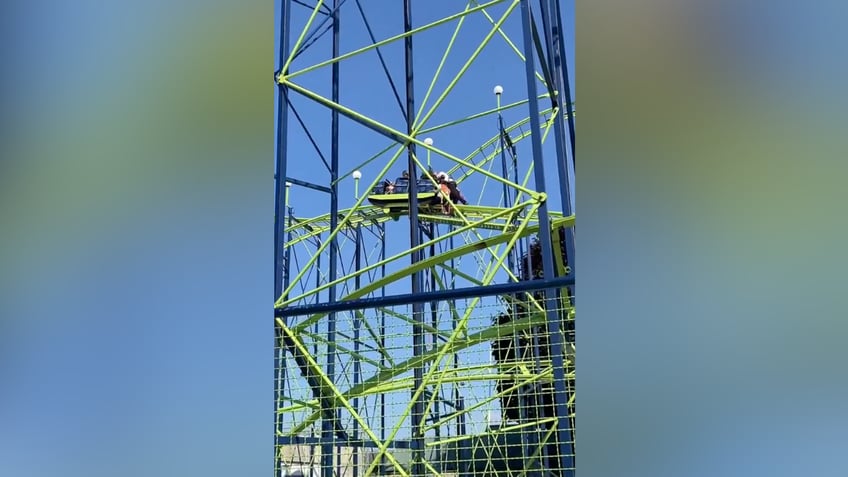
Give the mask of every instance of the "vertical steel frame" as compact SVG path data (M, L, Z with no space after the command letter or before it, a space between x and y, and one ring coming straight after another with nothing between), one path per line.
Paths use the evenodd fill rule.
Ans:
M285 235L286 194L287 154L288 91L286 86L275 82L274 98L275 104L275 144L274 148L275 166L274 182L275 186L274 264L274 301L282 294L284 283L284 272L288 267L284 254L283 239ZM276 0L275 5L275 52L275 68L274 79L280 73L289 51L289 35L291 15L291 0ZM274 420L275 424L274 443L275 454L274 459L274 472L276 477L281 472L281 457L276 451L277 436L282 432L282 417L277 412L277 405L283 392L285 377L282 373L285 368L285 358L283 349L279 344L283 335L275 322L275 350Z
M331 130L330 134L331 148L330 179L331 188L330 197L330 230L336 230L338 223L338 192L339 146L339 112L335 109L331 109ZM323 477L333 477L333 460L335 444L335 429L339 411L332 410L336 423L327 419L322 420L322 431L321 472ZM331 312L328 317L327 336L327 356L326 371L328 379L331 383L335 382L336 352L335 348L337 315ZM332 58L339 57L339 41L340 27L339 0L333 0L332 21ZM329 282L333 283L338 276L338 238L331 235L331 240L329 248ZM339 103L339 63L335 62L332 66L331 101ZM328 290L328 303L336 302L337 294L336 285L331 285Z
M520 0L520 9L530 125L530 138L535 177L535 191L546 193L545 167L536 76L537 60L550 72L550 89L557 92L552 99L559 111L551 131L556 147L556 162L564 216L574 214L574 121L560 8L558 0ZM287 228L291 215L287 199L288 118L291 108L288 101L289 87L284 83L275 81L275 166L274 283L275 301L288 287L291 263L284 246ZM567 403L563 324L556 287L545 290L547 326L556 393L554 400L558 426L556 430L559 462L548 462L550 466L565 469L559 476L573 477L573 441ZM406 135L415 136L415 96L413 40L412 0L403 0L404 59ZM358 424L353 424L352 441L336 435L341 416L338 410L324 409L333 412L334 419L321 418L321 477L333 477L338 446L348 446L361 440ZM330 230L336 230L339 223L339 163L340 151L339 110L331 107L330 116L329 210ZM409 446L412 452L411 476L417 477L429 474L424 464L424 411L428 401L427 393L419 393L410 413L412 430ZM275 78L285 73L282 69L290 53L292 0L275 0ZM285 392L285 352L280 345L283 330L275 323L275 384L274 388L275 450L284 426L276 407ZM413 356L421 356L427 352L425 314L425 303L416 300L412 305ZM342 311L329 311L326 330L327 348L326 375L332 384L336 379L336 317ZM555 278L554 243L550 233L539 233L545 282ZM332 0L332 9L326 12L332 33L332 59L340 56L340 7L346 0ZM417 194L411 193L409 201L409 241L412 249L422 242L418 213ZM334 283L339 275L339 244L335 235L330 233L327 256L327 283ZM355 231L355 268L357 272L363 268L364 242L358 225ZM388 424L385 395L381 395L379 402L379 438L385 441ZM330 100L339 105L339 61L332 63ZM566 231L566 254L572 280L574 276L574 232L569 227ZM424 290L424 270L418 270L410 275L411 295L420 295ZM416 143L407 142L407 169L411 178L416 179ZM546 52L537 51L533 39L536 6L541 23L540 33ZM424 383L425 367L420 365L413 369L413 395ZM516 258L521 256L525 240L521 240L508 258L509 269L517 271ZM539 224L551 224L549 204L546 200L538 209ZM361 318L353 311L355 353L359 352ZM500 136L501 161L504 178L508 176L505 138ZM338 300L336 285L327 287L324 303L332 304ZM354 386L364 381L358 357L353 365ZM463 410L465 403L455 383L452 390L454 406ZM386 319L384 312L379 311L381 346L385 347ZM379 226L381 240L380 259L386 258L385 225ZM438 329L437 302L431 304L432 326ZM457 422L457 434L466 435L465 414ZM412 254L410 260L413 267L424 258L424 250ZM275 451L275 477L279 476L282 465L281 456ZM353 476L358 477L360 454L355 448ZM498 128L501 135L505 129L503 119L498 113ZM446 294L444 300L450 301L463 295ZM505 191L505 205L509 206L512 198ZM434 276L430 276L430 292L435 289ZM386 276L386 268L383 264L379 275ZM360 287L360 276L356 275L355 287ZM358 410L360 400L355 399L352 405ZM431 234L436 235L436 226L432 225ZM453 354L453 362L457 365L458 356ZM321 279L320 273L316 278L319 287ZM379 291L385 299L385 288ZM382 355L379 364L386 365ZM452 320L455 329L457 323L455 316ZM450 292L455 288L451 279Z
M550 288L545 291L545 303L555 390L554 401L557 418L557 438L560 461L556 467L564 469L564 477L571 477L574 473L569 469L573 468L573 452L569 444L572 440L566 398L566 377L561 314L557 311L556 288ZM535 21L530 0L520 0L528 97L528 102L531 132L531 141L536 187L537 192L546 192L545 173L541 136L540 113L535 75L536 52L534 50L532 31ZM539 233L539 239L541 248L543 272L546 279L551 279L555 274L552 237L550 233ZM540 224L550 224L548 205L546 200L538 209ZM554 133L558 151L564 141L562 128L555 128ZM568 196L570 184L566 181L563 185L563 196ZM546 37L550 36L550 21L544 31ZM539 61L546 62L545 57ZM573 254L569 259L573 260Z

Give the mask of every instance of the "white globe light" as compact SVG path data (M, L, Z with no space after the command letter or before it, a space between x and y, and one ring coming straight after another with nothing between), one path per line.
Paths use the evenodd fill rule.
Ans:
M428 146L432 146L434 142L432 138L428 137L429 138L425 138L423 142Z
M291 187L292 185L292 183L290 182L286 182L286 187Z
M493 90L493 91L495 95L499 95L503 93L503 87L500 85L496 85Z
M362 177L362 173L358 170L354 170L352 174L352 177L357 180L361 178Z

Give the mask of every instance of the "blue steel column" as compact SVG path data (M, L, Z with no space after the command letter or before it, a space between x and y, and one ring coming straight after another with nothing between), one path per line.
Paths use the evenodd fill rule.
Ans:
M509 179L508 169L506 157L506 150L507 144L504 136L506 133L502 115L500 109L500 94L497 94L498 100L498 126L500 139L501 157L501 161L503 178ZM509 209L512 205L512 201L509 192L509 186L505 183L503 184L504 202L504 207ZM516 273L515 256L515 251L514 248L508 252L508 267L512 273Z
M290 284L291 272L291 247L286 247L284 254L284 262L285 266L283 282L283 288L287 289ZM285 208L288 214L287 221L287 227L288 227L285 240L286 243L290 243L292 239L293 212L293 208L287 205ZM287 194L290 188L291 187L286 186Z
M561 475L569 477L574 475L573 471L567 469L572 467L571 451L568 445L570 438L567 404L564 400L566 393L562 337L559 314L556 309L555 300L556 289L550 288L545 291L546 295L545 303L555 387L554 399L557 418L557 434L560 457L560 465L564 470ZM520 0L525 58L525 69L528 92L530 125L536 187L537 192L546 193L545 177L535 73L535 55L532 38L532 12L530 8L529 0ZM550 280L555 276L551 235L548 231L550 227L550 221L547 200L539 207L540 240L543 270L545 280Z
M380 346L382 351L380 359L381 369L385 369L386 365L385 353L386 351L386 315L384 310L380 308ZM380 393L380 438L382 442L386 442L386 397L385 393ZM380 262L384 261L386 257L386 232L385 223L379 223L380 237ZM386 266L384 262L381 266L380 278L386 277ZM380 456L379 468L382 469L386 457ZM381 297L385 298L385 287L381 287Z
M508 180L509 178L506 156L506 152L507 144L505 136L506 132L502 114L500 110L501 102L500 93L496 93L497 97L498 115L499 144L501 149L501 164L503 177ZM526 463L529 456L533 455L534 449L535 439L531 439L527 432L521 432L521 439L522 442L521 451L522 462ZM528 399L532 399L532 393L527 392L525 395L521 396L517 399L519 410L519 417L522 423L527 421L527 414L526 410L528 406L532 407L533 403L527 403ZM516 360L520 359L523 354L523 348L520 343L520 335L516 333L513 337L513 344ZM515 262L515 249L509 251L508 258L508 266L511 271L520 277ZM509 208L512 203L508 187L505 183L503 186L504 202L504 207ZM517 316L517 311L515 306L510 306L510 321L515 321ZM524 387L518 389L523 394L528 390ZM517 184L517 166L515 169ZM513 219L510 223L514 223Z
M553 84L551 88L558 93L554 99L559 109L559 113L554 120L554 136L557 154L558 175L562 189L560 193L564 216L568 216L574 213L575 209L574 175L573 160L574 146L573 125L570 110L571 97L568 88L567 71L561 57L560 45L555 41L553 29L555 22L552 16L558 12L556 7L549 7L547 0L540 0L543 28L543 34L548 54L547 62ZM565 231L565 254L571 273L575 273L575 256L574 229L569 227ZM569 130L572 134L571 139L571 147L572 161L567 160L565 142L565 122L563 118L563 101L569 105L568 110ZM575 298L574 287L567 287L571 303L574 304ZM563 99L563 86L565 84L565 96Z
M563 189L561 195L563 211L566 216L572 214L574 209L573 171L571 167L572 163L568 159L565 144L565 124L564 115L568 115L569 125L569 130L573 132L571 125L572 118L570 112L566 112L563 103L571 104L570 92L563 92L563 87L567 90L567 77L563 76L565 74L558 43L555 40L552 28L554 23L553 14L555 9L549 8L547 0L540 0L542 21L543 25L542 31L548 53L548 57L539 61L547 60L552 82L551 88L556 92L556 96L552 99L560 110L554 121L554 136L557 153L557 160L560 183ZM572 135L571 140L572 148L570 152L573 158L574 139ZM573 253L570 253L569 259L573 261Z
M330 230L336 230L338 225L338 186L337 182L339 166L339 112L335 109L331 110L331 127L330 202ZM322 477L333 477L333 471L335 444L335 423L325 418L322 422L322 438L321 467ZM335 382L336 341L336 313L330 313L328 317L327 338L327 377L330 382ZM339 0L334 0L333 4L332 37L332 58L339 57ZM329 275L328 279L331 283L337 279L338 245L337 237L333 236L329 246ZM331 100L335 103L339 103L339 62L334 62L332 66L332 77ZM331 285L328 290L328 302L332 303L336 301L336 285ZM332 410L334 418L338 419L339 410Z
M353 310L353 316L354 332L353 336L354 342L353 384L354 388L359 385L360 381L361 365L359 356L360 348L360 319L357 310ZM361 270L361 258L363 242L361 230L361 226L357 225L355 229L355 237L356 241L355 252L355 271L357 274L354 280L355 286L355 290L359 290L361 286L361 277L358 272ZM358 477L359 473L359 422L354 419L353 426L352 438L355 443L353 446L353 477ZM359 413L359 397L353 398L353 408Z
M287 88L276 81L276 73L280 73L289 49L289 33L291 0L276 0L275 6L278 13L275 17L275 41L276 45L275 70L275 148L274 152L275 158L275 214L274 237L274 302L279 298L283 290L283 273L284 249L282 241L285 234L285 182L287 167L287 121L288 117ZM283 391L284 379L281 373L284 368L284 357L281 342L281 329L275 324L275 358L274 415L275 428L274 437L274 469L275 477L281 467L280 455L277 451L277 436L282 430L282 420L277 411Z
M412 30L411 9L411 0L404 0L404 32L408 34L404 39L405 53L406 109L407 132L410 136L413 131L415 106L414 98L413 51L412 36L407 33ZM422 392L413 405L411 415L412 437L411 447L412 451L412 476L421 477L425 475L425 468L423 464L423 457L424 443L422 431L423 418L426 396ZM408 169L410 180L409 216L410 220L410 247L415 249L419 244L419 232L417 186L417 180L418 176L414 160L415 146L411 142L408 146ZM412 307L413 319L413 355L417 357L424 354L424 307L422 303L414 303ZM413 393L420 389L423 384L423 377L424 371L422 365L414 368L413 383ZM417 271L411 276L412 294L421 293L422 271ZM420 252L413 252L411 258L412 267L420 260Z
M573 112L572 96L571 91L568 70L561 10L559 0L549 0L552 6L552 15L555 22L555 44L559 50L560 58L554 57L555 66L561 66L563 80L562 82L565 99L566 112L568 119L571 152L572 170L574 169L576 160L575 153L575 124Z
M559 2L555 0L540 0L542 8L544 37L547 45L549 69L554 82L553 88L558 92L556 100L561 113L564 109L567 118L571 159L565 158L563 114L559 114L555 121L555 133L558 159L558 175L563 188L561 196L564 215L572 215L575 211L575 133L570 84L562 23L562 19ZM575 276L576 271L575 264L575 230L569 227L565 229L565 256L570 276ZM573 419L569 419L569 438L571 451L576 453L573 445L575 428ZM575 285L566 288L571 306L576 304ZM575 455L571 463L577 459ZM565 300L560 299L560 304Z
M439 328L438 305L438 301L430 301L431 325L434 331L431 333L432 345L432 350L435 351L439 345L439 336L437 331ZM441 387L434 390L436 397L434 401L436 403L433 409L433 422L438 422L440 417L440 411L439 406L443 403ZM438 234L437 223L430 223L430 238L433 242L430 247L430 257L435 257L437 252L435 241ZM428 270L429 276L429 291L436 291L436 276L437 272L434 266ZM437 439L442 436L440 427L436 427L434 431ZM441 470L438 466L436 470Z
M466 413L460 411L464 411L464 401L460 390L459 383L453 383L453 396L456 412L461 412L457 421L456 428L456 437L467 435L466 422L465 424ZM451 317L451 331L455 330L458 325L458 320L456 314L452 311L456 310L456 300L448 300L448 307ZM456 273L452 270L456 270L455 258L451 258L450 261L450 290L456 290ZM471 456L467 446L462 446L459 452L459 462L471 462ZM455 225L448 225L449 243L449 249L453 250L455 246L454 237L453 233L455 228ZM453 353L453 369L459 369L459 357L457 353ZM457 472L461 475L465 472L460 464L457 464Z

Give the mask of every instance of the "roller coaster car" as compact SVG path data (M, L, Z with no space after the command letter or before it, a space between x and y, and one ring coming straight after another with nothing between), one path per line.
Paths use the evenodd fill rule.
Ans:
M392 212L406 210L408 206L410 188L409 179L401 177L394 182L393 186L384 183L377 186L371 191L367 199L372 204ZM414 187L417 189L417 199L419 204L419 208L429 208L440 204L440 199L437 187L428 179L420 179Z

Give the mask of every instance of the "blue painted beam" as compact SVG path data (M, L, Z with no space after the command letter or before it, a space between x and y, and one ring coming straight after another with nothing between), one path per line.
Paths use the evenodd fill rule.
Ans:
M413 403L410 416L410 422L412 429L412 464L411 473L413 477L424 477L426 468L423 463L425 442L421 429L424 418L424 411L426 400L422 392ZM407 35L404 39L405 54L406 110L407 135L412 136L414 124L414 76L412 35ZM413 302L412 306L413 356L421 356L425 353L424 338L424 308L422 302ZM419 243L418 194L409 193L410 249L416 249ZM408 172L413 181L417 176L415 159L415 143L408 143ZM404 0L403 9L404 32L408 34L412 29L411 0ZM422 285L423 271L417 270L411 276L411 291L413 295L422 293ZM422 364L413 369L413 394L423 386L424 369ZM421 260L423 252L418 251L411 254L411 263L413 267Z
M339 110L339 113L345 117L389 139L401 144L406 144L407 140L405 138L387 131L376 125L363 121L361 117L344 111ZM318 103L334 111L337 109ZM298 91L293 91L300 94L305 97L309 97Z
M551 79L553 89L559 93L551 96L554 106L560 108L560 113L556 117L554 123L554 137L557 154L557 167L561 190L561 202L564 215L569 216L575 213L575 204L573 160L568 159L568 151L565 145L566 141L565 124L563 117L563 101L570 103L570 93L567 86L568 78L563 59L564 52L560 51L560 44L557 40L554 28L559 23L554 17L559 11L546 0L540 0L543 33L548 53L547 58L541 58L543 64L547 63L553 73ZM567 261L572 273L576 273L575 262L574 228L565 230L565 253ZM571 137L571 154L573 159L573 133ZM568 290L570 296L575 297L574 288ZM573 120L570 110L567 114L569 120ZM570 122L569 131L574 132ZM563 94L563 83L567 93Z
M332 189L328 187L315 184L304 181L298 180L287 176L286 181L291 182L292 184L301 186L327 193L332 193Z
M546 294L546 310L550 351L553 371L555 394L554 398L557 421L557 441L559 446L560 468L567 469L572 467L570 456L573 455L568 444L571 430L567 417L565 370L560 316L556 308L556 288L549 288ZM534 19L529 0L520 0L523 36L529 112L536 190L541 193L546 192L544 160L541 139L541 130L535 78L535 51L533 39L533 27ZM545 280L549 280L555 276L552 236L543 232L539 237L542 255L542 263ZM549 224L548 203L544 202L538 210L540 224ZM564 470L563 477L571 477L573 472ZM540 61L545 62L544 56ZM531 475L538 474L532 471Z
M563 93L565 97L565 104L569 127L568 130L570 138L572 169L574 168L576 159L575 156L575 125L573 113L573 100L570 87L570 81L569 77L562 19L560 4L559 0L550 0L553 11L553 17L555 21L555 40L558 47L560 59L555 56L558 66L562 68L563 80Z
M330 230L336 230L338 223L338 180L340 147L339 142L339 115L337 110L331 110L331 147L330 180L331 187L330 196ZM339 411L334 408L325 406L326 402L321 402L322 411L332 414L332 420L326 418L322 419L321 436L325 440L321 448L321 469L322 477L333 477L334 438L337 439L333 428L339 424ZM336 380L336 316L331 311L327 323L327 342L326 373L327 379L332 385ZM339 0L333 0L332 21L332 57L337 58L340 53L340 23ZM338 271L338 237L331 237L329 249L329 274L328 279L331 283L336 280ZM333 62L331 69L331 100L335 103L339 103L339 85L340 77L339 62ZM328 289L328 300L331 304L336 301L337 290L335 285L330 285Z
M570 286L575 282L573 275L546 280L534 280L476 287L459 288L415 294L406 294L327 303L314 304L276 309L275 316L280 317L301 316L311 314L337 312L420 303L435 301L457 300L467 298L510 294Z
M284 278L283 268L285 260L285 252L282 242L286 232L285 184L282 179L286 176L287 162L287 135L288 103L287 99L288 89L275 81L274 99L275 103L275 142L274 151L275 173L275 214L274 237L274 300L282 294ZM275 46L276 50L275 69L278 73L285 62L289 47L289 40L291 0L276 0L275 5ZM285 379L283 349L275 345L274 360L274 407L275 431L280 432L282 428L282 421L276 409L284 392ZM281 467L279 456L275 451L275 474ZM279 344L282 337L279 327L275 326L275 338Z

